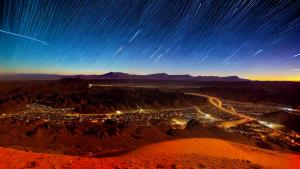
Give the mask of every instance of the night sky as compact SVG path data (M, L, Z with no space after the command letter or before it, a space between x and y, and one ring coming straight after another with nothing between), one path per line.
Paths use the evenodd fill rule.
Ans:
M262 80L300 80L300 0L293 0L164 0L28 0L1 0L0 5L0 73L46 73L69 74L101 74L112 71L120 71L129 73L142 74L165 72L171 74L211 75L225 76L236 75L246 78Z

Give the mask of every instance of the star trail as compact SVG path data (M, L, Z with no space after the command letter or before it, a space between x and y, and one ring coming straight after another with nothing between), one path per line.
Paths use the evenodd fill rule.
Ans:
M300 80L299 70L300 66L300 0L294 0L193 0L25 0L1 0L0 6L0 73L47 73L70 74L99 74L111 71L119 71L138 74L165 72L171 74L216 75L221 76L236 75L246 78L261 80Z
M11 32L3 31L5 30L0 30L1 33L5 33L11 35L20 37L28 39L35 41L40 42L46 45L48 43L34 38L22 35Z

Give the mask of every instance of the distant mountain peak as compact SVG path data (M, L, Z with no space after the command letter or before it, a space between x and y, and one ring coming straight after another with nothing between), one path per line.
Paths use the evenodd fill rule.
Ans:
M248 81L250 80L240 78L237 76L229 76L225 77L213 76L192 76L187 74L179 75L170 75L166 73L157 73L145 75L140 75L130 74L122 72L110 72L100 75L73 75L75 76L67 75L45 74L24 74L4 75L0 75L0 80L54 80L66 78L71 78L92 79L98 80L105 79L123 79L150 80L175 80L182 81L180 80L187 81L185 80L194 81Z
M178 75L170 75L166 73L157 73L145 75L134 75L126 73L120 72L110 72L102 75L98 75L96 79L128 79L147 80L182 80L201 81L248 81L245 79L240 78L237 76L229 76L225 77L213 76L195 76L195 77L188 74Z
M122 72L109 72L105 74L102 75L130 75L130 74Z
M155 73L153 74L148 74L151 75L155 75L168 76L168 74L166 73Z

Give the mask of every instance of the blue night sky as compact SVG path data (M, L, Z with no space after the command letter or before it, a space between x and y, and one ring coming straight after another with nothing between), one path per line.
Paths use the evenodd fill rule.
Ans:
M0 73L46 73L69 74L100 74L112 71L119 71L138 74L165 72L171 74L214 75L224 76L231 75L237 75L245 78L275 80L300 80L300 0L293 0L165 0L27 0L0 0Z

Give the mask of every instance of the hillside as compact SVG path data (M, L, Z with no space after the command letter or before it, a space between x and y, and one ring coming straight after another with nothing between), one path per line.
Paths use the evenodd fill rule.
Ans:
M79 78L74 79L64 79L56 81L26 82L6 82L0 83L0 113L11 113L23 108L28 104L37 103L55 108L74 108L75 112L84 114L91 113L109 113L114 112L117 110L135 110L140 108L151 109L173 108L186 107L204 103L206 99L197 97L187 96L182 93L174 91L164 91L157 89L122 88L113 87L105 88L106 87L98 88L89 88L88 82Z
M48 169L52 168L61 169L68 169L69 168L78 169L117 168L196 168L237 168L241 169L246 168L261 168L296 169L300 164L300 156L293 154L285 154L278 152L265 150L227 141L215 139L207 139L186 139L164 142L146 146L119 156L100 158L93 158L72 156L45 154L39 153L25 152L17 150L5 148L0 148L0 168L39 168Z

